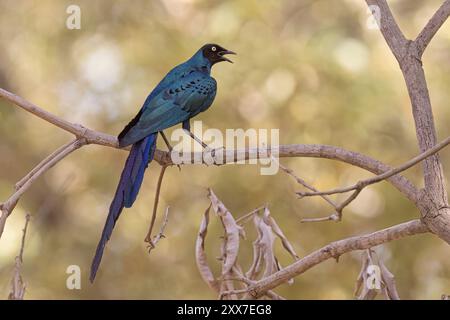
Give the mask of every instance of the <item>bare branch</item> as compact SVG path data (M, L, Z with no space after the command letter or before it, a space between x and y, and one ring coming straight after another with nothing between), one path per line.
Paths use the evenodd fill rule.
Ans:
M98 144L118 148L118 142L115 137L86 128L79 124L75 124L65 120L37 106L21 97L0 88L0 96L25 110L50 123L68 132L73 134L77 137L82 137L86 139L88 143Z
M398 167L390 169L390 170L374 177L368 178L370 179L361 180L355 184L350 186L333 189L326 191L304 192L297 192L301 197L314 196L321 196L337 194L342 193L346 193L352 191L360 191L364 188L368 186L385 180L391 177L412 167L428 157L435 154L445 147L450 144L450 137L447 138L433 147L417 156L404 163L404 164Z
M339 210L338 205L333 202L330 198L324 195L321 195L322 198L334 208L335 211L336 212L327 217L319 218L312 218L314 219L306 218L301 220L302 223L309 222L331 221L340 221L342 217L342 210ZM272 161L274 161L278 164L279 168L287 174L291 176L297 183L314 192L318 192L318 190L304 180L299 177L290 169L281 164L278 160L272 157Z
M18 189L14 195L4 203L0 207L2 214L0 218L0 237L6 220L20 196L27 190L34 180L68 154L81 146L85 144L97 144L114 148L118 148L118 142L116 137L95 131L84 127L80 125L71 123L56 116L48 112L20 97L0 88L0 96L29 112L77 136L77 138L72 144L62 147L46 158L34 169L22 179L17 184ZM377 174L385 172L392 168L376 160L364 155L333 146L319 145L302 145L287 145L279 147L279 157L311 157L331 159L341 161L364 169ZM420 196L419 192L409 180L401 176L397 175L388 179L391 183L417 205L419 201ZM240 154L247 160L259 155L268 153L256 152L257 150L248 149L244 150L230 150L223 156L230 164L240 159ZM156 150L155 155L155 160L162 166L168 166L173 165L169 152L165 152L160 150ZM192 159L197 159L194 153Z
M408 222L397 225L365 235L357 236L333 242L320 249L315 251L272 275L266 278L259 280L249 287L249 292L253 298L258 298L268 290L276 287L288 280L303 273L311 268L324 261L331 258L336 258L350 251L367 249L378 245L408 236L428 232L427 227L419 220L413 220Z
M343 202L336 206L336 212L326 217L314 218L305 218L301 220L302 223L311 222L335 221L341 221L342 217L342 213L344 209L345 208L354 200L356 199L359 194L362 190L363 189L357 189L349 195Z
M446 21L450 14L450 0L446 0L436 12L423 29L418 36L415 41L417 48L418 54L421 58L426 48L434 36L441 27Z
M382 173L391 169L388 165L362 154L333 146L312 144L312 145L295 144L297 145L285 145L279 146L279 157L310 157L331 159L343 162L369 171L376 174ZM73 124L54 115L18 96L5 90L0 88L0 96L16 105L48 122L53 124L77 136L86 139L86 144L97 144L114 148L118 148L118 142L116 137L90 129L78 124ZM257 152L258 150L252 148L243 150L228 150L224 155L223 163L234 163L240 160L247 160L264 157L260 154L269 156L269 152ZM419 196L419 192L409 180L400 176L394 176L390 181L393 185L408 197L412 202L417 203ZM159 164L169 166L174 165L168 152L157 150L155 152L155 159ZM194 153L190 159L199 159L198 154Z
M381 19L381 31L391 50L399 63L408 91L411 102L416 129L416 134L420 151L424 152L434 147L437 142L437 137L430 98L425 76L422 66L421 55L426 46L448 15L449 7L448 0L446 0L416 41L406 40L400 30L385 0L366 0L368 5L376 5L380 9ZM422 161L425 189L418 204L423 222L428 226L430 230L448 243L450 243L450 210L443 168L438 154L434 154Z
M399 167L393 168L383 173L371 178L359 181L355 184L350 186L333 189L326 191L319 191L294 174L293 171L280 164L276 159L272 158L273 161L277 161L281 169L292 177L300 184L311 191L301 191L296 193L301 197L320 196L326 201L335 209L336 213L329 216L321 218L303 219L302 222L313 222L328 221L332 220L337 221L341 220L343 209L353 201L365 187L383 181L408 169L422 161L428 157L438 152L442 149L450 144L450 137L447 138L433 147L408 161ZM351 192L351 191L355 191L344 201L339 206L326 196L336 194Z
M388 45L396 58L399 62L402 61L404 54L405 56L407 40L400 29L386 1L387 0L366 0L366 2L369 7L374 6L379 8L380 16L380 23L379 27Z
M162 166L161 169L157 184L155 195L154 203L151 220L148 232L145 238L145 242L149 242L149 253L154 247L154 245L152 241L151 235L154 225L156 218L157 211L159 200L160 192L164 175L167 166Z
M169 208L169 206L167 206L164 214L162 223L160 229L160 230L151 240L149 247L149 252L156 247L157 243L163 238L165 238L164 232L168 222Z
M15 261L14 274L11 283L12 288L10 293L8 297L9 300L23 300L26 288L26 286L23 281L21 274L21 269L23 262L23 255L25 243L25 239L27 231L28 226L31 216L30 214L26 214L25 220L26 219L21 241L21 244L18 257L16 255Z
M77 139L67 144L60 148L50 156L45 159L38 165L38 169L34 170L34 174L30 174L28 175L20 181L21 185L0 207L1 207L2 214L0 218L0 237L3 232L4 226L7 218L11 213L20 198L31 186L39 177L72 152L76 150L86 144L86 140L82 138L81 139Z
M242 225L249 221L249 220L253 215L266 208L266 205L259 207L242 216L237 219L236 218L236 223L240 225Z
M336 213L334 213L328 216L315 218L303 218L299 221L302 223L313 223L317 222L334 221L341 221L339 220L343 218L341 216L340 219Z
M73 141L70 142L65 144L60 147L48 156L43 160L36 166L25 176L18 182L17 182L15 186L15 190L17 190L21 188L33 175L46 164L53 159L59 154L65 150L69 145L73 143Z

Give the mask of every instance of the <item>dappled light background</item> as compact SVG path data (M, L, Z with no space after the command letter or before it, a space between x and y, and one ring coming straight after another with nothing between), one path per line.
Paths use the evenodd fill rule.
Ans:
M204 43L215 42L238 53L233 65L222 63L214 67L213 76L218 80L218 95L212 107L198 118L209 128L255 128L280 129L280 144L315 143L336 145L367 154L389 164L397 165L416 155L418 151L408 95L398 65L379 32L367 27L368 12L364 1L299 0L231 1L172 0L150 1L45 1L0 0L0 86L66 119L114 135L134 116L151 90L172 67L187 59ZM257 165L189 166L169 168L162 187L158 224L165 207L171 205L165 237L149 255L144 239L149 224L159 166L151 163L139 196L133 208L124 211L108 244L95 284L88 283L88 271L126 156L126 152L98 146L87 146L69 156L46 174L24 195L6 224L5 232L0 241L0 295L6 299L9 292L14 260L19 250L21 233L27 212L32 214L24 255L23 277L27 285L26 298L45 299L135 299L217 298L201 279L195 265L194 246L203 212L208 205L206 188L211 187L236 218L267 202L273 215L301 257L333 240L369 232L418 217L418 211L392 186L384 182L366 189L344 213L341 223L300 224L300 218L330 215L331 208L319 198L298 200L294 193L300 187L282 172L272 176L262 176ZM450 262L448 245L431 234L410 237L375 249L395 276L401 298L439 299L441 295L450 293ZM65 132L0 99L0 200L6 199L19 179L48 154L72 137ZM279 287L277 292L289 299L351 299L360 264L361 252L355 252L321 264L295 279L294 284ZM429 86L439 139L450 135L450 89L450 26L447 22L434 38L423 59ZM280 161L320 189L346 185L371 175L367 172L328 160L291 158ZM409 38L415 37L442 1L395 0L389 1L401 27ZM208 234L206 252L214 270L219 273L220 237L223 232L219 221L213 216ZM81 7L81 30L66 29L66 7L75 3ZM80 265L82 273L82 290L67 290L68 265ZM249 232L239 256L240 264L247 268L252 262L251 245L255 235ZM277 252L282 266L293 262L277 240ZM421 171L418 165L404 174L420 185ZM446 172L449 177L450 153L445 149L441 154Z

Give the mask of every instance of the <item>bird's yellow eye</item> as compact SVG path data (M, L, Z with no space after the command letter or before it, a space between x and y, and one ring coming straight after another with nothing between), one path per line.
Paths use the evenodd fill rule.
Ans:
M215 46L214 46L210 49L214 52L217 50Z

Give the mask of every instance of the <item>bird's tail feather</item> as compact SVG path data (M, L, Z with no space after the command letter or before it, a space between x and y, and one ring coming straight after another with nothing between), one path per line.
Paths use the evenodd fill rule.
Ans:
M124 207L131 207L136 198L143 180L145 170L148 166L149 162L153 160L156 144L157 133L155 133L135 143L132 147L124 166L116 192L110 206L109 213L99 242L96 251L91 267L90 281L93 282L100 264L105 246L111 235L116 222Z

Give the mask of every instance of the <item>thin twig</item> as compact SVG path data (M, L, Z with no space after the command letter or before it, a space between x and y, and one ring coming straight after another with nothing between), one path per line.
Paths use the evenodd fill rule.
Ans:
M161 169L157 184L157 188L155 193L155 197L153 209L152 216L148 232L145 238L145 242L149 242L149 251L154 248L152 241L151 235L154 225L156 218L157 210L158 206L161 187L165 171L166 171L167 166L162 166Z
M301 178L296 175L293 171L292 169L288 168L280 163L280 162L273 157L272 159L276 162L282 171L283 171L292 177L297 183L314 192L318 192L318 190ZM334 208L337 209L337 205L328 197L324 195L321 195L322 198Z
M31 218L31 216L28 212L25 217L25 225L23 231L21 242L21 245L19 253L19 258L22 263L23 261L23 255L25 243L25 239L29 222Z
M303 223L312 222L335 221L341 221L342 217L342 209L329 198L325 195L321 195L322 198L334 208L335 212L327 217L315 218L302 218L301 221ZM276 158L272 157L272 161L274 161L278 164L279 168L287 174L291 176L297 183L314 192L318 192L318 190L301 178L296 175L293 170L281 164Z
M3 232L4 226L7 218L11 213L20 198L31 186L39 177L51 168L57 163L68 155L82 146L86 144L86 140L82 138L83 139L77 139L65 145L63 149L58 149L59 153L53 154L54 156L50 159L45 159L48 160L42 166L26 179L20 187L0 206L2 214L0 218L0 237Z
M450 14L450 0L446 0L436 12L423 29L418 36L415 41L418 51L418 55L420 58L423 54L426 48L436 33L438 31L448 18Z
M382 33L385 37L386 42L394 55L399 62L404 58L406 52L406 48L408 41L399 27L392 13L386 0L366 0L367 6L376 6L379 10L379 16L380 22L379 26ZM378 22L378 19L375 20Z
M118 142L117 138L104 133L94 131L79 124L72 123L57 116L43 109L21 97L1 88L0 89L0 96L25 110L46 121L68 132L73 134L78 138L82 137L88 141L86 142L96 144L118 148Z
M74 142L75 141L70 141L57 149L49 155L44 159L37 165L25 176L19 181L16 183L15 188L16 191L22 187L28 180L46 164L53 159L59 154L62 152Z
M399 64L409 95L419 150L423 153L437 145L437 134L429 92L421 58L422 52L433 36L447 18L447 13L450 9L447 0L434 16L421 33L416 41L407 40L402 33L392 13L386 0L365 0L369 6L377 6L379 10L380 28L382 34ZM418 207L420 211L422 220L435 235L450 244L450 207L448 199L448 191L446 187L445 174L442 163L438 154L434 154L427 158L422 163L423 180L424 188L422 194L422 198Z
M168 222L169 208L169 206L167 206L164 214L163 221L161 225L160 231L154 236L150 243L149 248L149 252L156 247L157 243L163 238L165 238L164 232Z
M303 218L299 221L302 223L311 223L329 221L340 221L341 217L340 219L335 213L325 217L311 218Z
M13 277L11 281L11 291L8 297L9 300L23 300L24 294L25 294L26 286L23 281L21 274L21 269L23 262L23 255L25 244L25 239L29 223L31 216L30 214L26 214L25 220L25 224L22 235L21 244L18 257L16 255L15 262L14 273Z
M236 223L240 225L242 225L246 223L249 219L251 217L255 214L262 210L267 206L265 205L263 206L261 206L240 217L237 220L236 218Z
M450 136L445 139L431 148L406 162L402 165L398 167L389 170L379 175L363 180L361 180L355 184L345 187L338 188L325 191L304 192L302 191L296 192L300 197L319 196L330 195L350 192L355 190L353 198L354 199L362 189L370 185L383 181L408 169L419 163L428 157L435 154L445 147L450 144Z
M265 294L266 296L273 300L285 300L287 299L282 296L278 294L271 290L268 290Z

